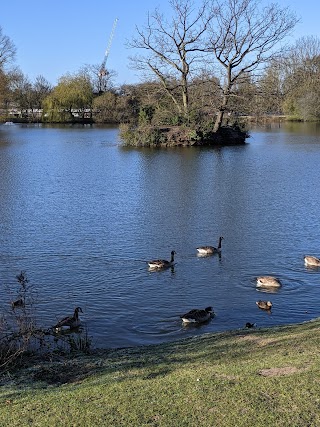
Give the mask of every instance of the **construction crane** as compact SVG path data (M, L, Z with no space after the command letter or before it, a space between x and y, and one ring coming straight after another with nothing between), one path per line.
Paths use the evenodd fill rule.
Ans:
M112 29L110 34L107 46L107 48L105 52L104 58L99 71L100 87L101 89L102 87L102 80L108 73L105 67L106 65L106 63L109 53L113 38L116 27L117 26L118 18L116 18L113 23Z

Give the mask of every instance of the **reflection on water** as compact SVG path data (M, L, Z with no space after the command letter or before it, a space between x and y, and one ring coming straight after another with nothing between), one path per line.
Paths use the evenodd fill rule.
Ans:
M263 326L299 322L318 316L320 271L304 267L303 257L306 253L319 256L319 216L320 194L318 190L320 155L320 129L312 124L287 124L271 129L255 129L245 146L214 149L185 148L157 150L143 148L136 150L119 147L117 128L82 127L0 126L0 280L3 292L9 288L14 291L16 274L24 269L37 293L38 323L49 326L79 305L83 310L82 320L96 346L111 347L155 343L207 332L243 328L247 322ZM193 308L201 308L212 305L216 316L208 323L195 328L184 328L178 315ZM174 268L155 272L149 272L147 260L161 258L167 259L173 247L176 252ZM275 275L284 285L274 293L255 286L255 278L260 275ZM203 244L216 246L220 235L225 236L221 254L202 258L195 249ZM260 299L271 299L273 306L270 314L259 310L255 302ZM7 305L5 297L1 304Z

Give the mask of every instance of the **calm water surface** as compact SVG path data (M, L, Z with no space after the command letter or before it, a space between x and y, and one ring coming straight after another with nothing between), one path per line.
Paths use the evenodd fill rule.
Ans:
M117 129L88 127L78 128L59 127L0 126L0 282L3 307L8 306L11 292L17 288L16 275L24 269L37 295L37 315L39 326L51 326L62 316L72 313L75 306L82 306L82 319L96 347L119 347L164 342L197 334L241 328L249 321L265 326L299 322L317 317L320 313L320 271L307 269L303 263L303 254L320 255L320 190L320 128L315 125L289 124L280 128L254 129L245 146L216 149L179 148L175 149L126 149L120 146ZM203 308L212 304L216 314L215 319L200 327L182 327L179 315L193 307ZM272 294L256 290L254 279L258 275L276 275L284 283L280 290ZM177 252L175 268L160 272L150 272L145 261L155 258L169 259L173 249ZM219 235L224 236L222 255L204 258L196 256L196 247L205 244L217 245ZM271 314L259 310L255 303L259 299L272 300L273 308Z

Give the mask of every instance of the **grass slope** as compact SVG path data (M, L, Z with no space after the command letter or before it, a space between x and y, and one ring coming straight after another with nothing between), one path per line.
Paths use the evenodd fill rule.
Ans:
M319 370L320 320L298 325L266 329L253 329L206 335L168 344L125 349L98 351L91 355L56 359L44 362L34 361L30 366L3 376L0 397L0 426L108 426L112 427L123 426L137 427L150 426L180 427L207 426L236 427L283 426L320 426L320 374Z

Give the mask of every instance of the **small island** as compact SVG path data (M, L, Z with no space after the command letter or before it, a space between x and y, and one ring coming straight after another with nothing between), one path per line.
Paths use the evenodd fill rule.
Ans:
M238 126L226 126L220 127L218 131L214 132L209 130L204 130L183 126L162 126L158 127L154 126L143 126L131 127L123 124L120 128L120 135L126 146L145 147L163 147L212 146L239 145L245 144L248 132L242 129Z

